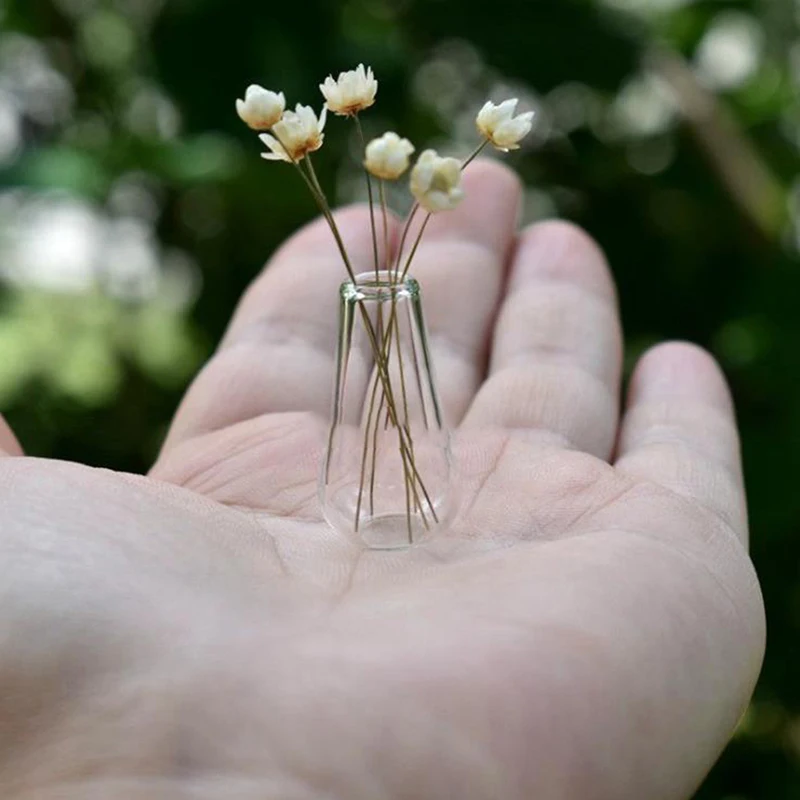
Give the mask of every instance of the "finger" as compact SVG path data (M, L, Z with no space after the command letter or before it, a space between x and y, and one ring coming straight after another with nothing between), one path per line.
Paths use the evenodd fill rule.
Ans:
M338 287L348 276L331 232L324 220L319 218L296 234L280 249L243 297L220 347L192 384L175 418L165 449L192 436L216 430L263 414L285 411L310 411L325 415L329 408L338 320ZM335 217L355 273L375 268L369 210L361 205L337 211ZM383 262L383 232L378 219L379 259ZM396 221L389 218L389 239L394 237Z
M23 450L10 427L3 417L0 415L0 457L5 456L20 456L24 454Z
M520 237L511 268L507 290L497 320L488 378L475 399L464 423L471 426L493 425L530 431L534 437L556 441L608 459L616 434L622 353L622 340L614 284L604 257L595 243L578 228L566 222L550 221L531 226Z
M628 393L628 407L623 419L618 447L617 468L628 475L656 483L702 504L732 528L745 541L747 534L747 520L738 435L730 393L720 368L709 354L695 345L675 342L657 346L644 355L635 370Z
M502 289L510 249L513 244L521 193L520 181L511 170L497 162L476 161L464 173L465 200L456 210L432 216L411 267L411 274L420 281L432 355L442 406L449 422L458 424L485 375L490 330Z

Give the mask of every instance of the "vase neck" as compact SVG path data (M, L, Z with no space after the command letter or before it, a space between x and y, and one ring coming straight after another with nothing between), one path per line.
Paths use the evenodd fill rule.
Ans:
M355 281L348 281L342 284L341 289L343 298L347 300L360 300L358 301L397 299L414 299L419 297L419 285L413 277L406 275L401 281L394 273L387 270L364 272L356 276Z

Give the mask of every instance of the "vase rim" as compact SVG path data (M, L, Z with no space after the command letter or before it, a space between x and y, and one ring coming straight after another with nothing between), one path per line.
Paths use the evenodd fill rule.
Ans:
M395 280L394 275L388 270L381 270L376 274L374 270L360 273L356 275L354 280L345 281L341 286L341 291L344 298L353 300L376 299L388 299L400 297L419 297L419 284L412 276L407 275L400 281Z

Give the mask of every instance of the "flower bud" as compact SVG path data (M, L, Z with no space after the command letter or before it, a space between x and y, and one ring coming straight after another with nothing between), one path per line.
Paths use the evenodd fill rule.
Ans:
M252 85L247 88L244 100L237 99L236 107L239 117L253 130L261 131L270 129L281 119L285 106L285 98L282 92L276 93L265 89L257 85Z
M261 154L266 160L281 160L296 163L308 153L318 150L322 145L324 137L322 132L325 125L327 112L324 107L318 119L311 107L297 104L295 111L286 111L281 120L274 125L273 130L274 136L264 133L259 137L271 152Z
M343 116L352 116L374 104L378 85L371 68L365 68L363 64L359 64L358 69L340 73L338 79L334 80L332 76L328 76L323 84L319 87L326 101L326 107L335 114Z
M411 192L422 207L432 213L454 209L463 199L464 193L460 185L462 172L460 163L457 159L440 157L435 150L425 150L420 156L411 173L410 184Z
M514 112L518 99L509 99L500 104L496 105L490 101L485 104L477 116L476 123L479 132L485 137L499 150L507 151L519 148L519 143L532 129L533 112L527 112L514 117Z
M399 137L395 132L387 132L382 136L371 141L366 148L364 165L372 175L385 180L396 180L409 168L409 157L414 151L414 147L409 140Z

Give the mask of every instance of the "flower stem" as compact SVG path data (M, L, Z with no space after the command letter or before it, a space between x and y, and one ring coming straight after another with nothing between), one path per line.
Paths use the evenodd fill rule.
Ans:
M389 244L388 221L388 209L385 192L385 185L383 180L379 180L379 195L382 214L383 232L384 256L385 260L389 258ZM390 279L391 279L391 270L388 270Z
M414 244L407 260L403 271L400 277L400 281L404 281L410 268L411 264L419 246L426 227L432 215L431 213L428 213L423 222Z
M419 203L415 202L408 215L404 226L399 245L396 256L394 269L396 282L399 277L399 272L402 255L406 240L413 220L420 208Z
M375 488L376 477L375 466L377 462L378 442L378 438L380 430L380 421L381 413L386 398L385 393L382 393L378 406L373 431L372 454L372 463L373 467L370 478L370 488L369 493L371 514L374 514ZM404 481L407 483L409 479L407 470L404 464ZM370 434L367 430L367 436Z
M414 459L414 446L410 431L408 404L403 358L403 354L401 344L399 323L396 311L396 298L393 298L392 317L394 321L394 330L396 337L397 344L396 348L400 380L401 388L401 394L403 406L403 422L409 442L410 453L410 457ZM407 523L409 539L409 544L413 542L413 537L411 525L411 518L410 495L408 482L406 479L406 501ZM423 511L423 520L425 519Z
M376 372L372 388L366 423L366 428L362 453L362 461L360 473L360 478L354 524L355 531L358 532L366 477L368 458L368 452L370 436L370 429L372 422L377 392L380 381L378 372ZM373 451L371 481L374 485L375 465L375 455ZM371 513L374 513L374 504L371 504ZM380 408L378 412L378 418L380 415Z
M486 137L466 159L461 166L462 171L478 156L489 143L490 140Z
M319 185L309 158L308 163L313 180L306 174L298 162L292 162L303 179L320 209L332 233L350 279L355 283L356 277L333 214L329 206L327 199Z
M375 216L372 183L369 171L364 166L364 171L368 194L370 217L370 221L373 249L375 277L379 281L379 262ZM359 117L357 113L352 115L359 137L362 152L366 151L366 143Z
M360 309L372 350L375 355L376 364L385 394L386 394L387 408L392 424L398 431L401 454L405 464L409 464L415 478L427 502L434 520L438 521L434 506L424 485L413 458L407 459L410 454L404 428L399 423L397 412L397 407L388 370L388 364L383 352L379 347L369 316L361 301L357 301ZM416 492L416 483L412 488Z
M303 170L300 162L292 156L281 140L274 128L269 130L284 150L290 162L295 168L309 189L331 230L349 276L355 283L355 274L325 194L318 180L309 154L307 154L306 161L309 175Z
M383 379L383 384L387 397L387 408L393 426L397 429L400 444L401 456L405 464L409 465L412 473L412 490L420 503L416 490L417 483L427 502L434 520L438 522L435 508L425 487L411 452L409 444L406 440L407 431L399 423L397 415L397 408L388 374ZM386 363L383 368L386 369Z
M424 390L421 378L421 373L415 335L414 334L414 327L411 321L411 310L407 308L408 323L410 332L410 337L412 357L415 379L419 394L420 407L422 412L423 424L426 431L430 430L424 394Z

